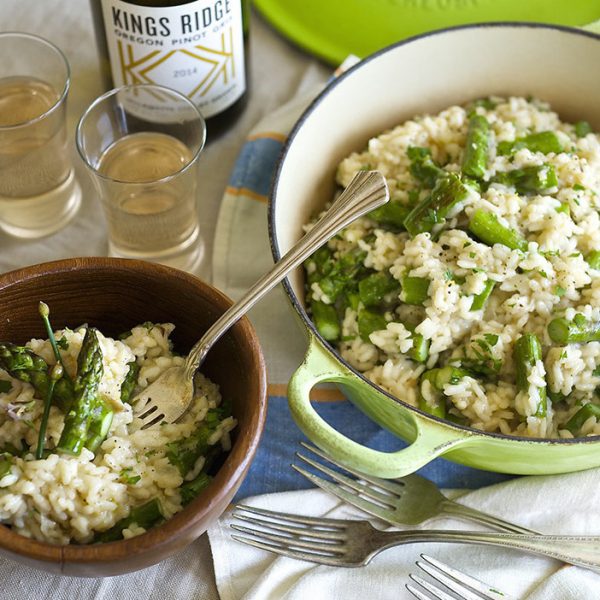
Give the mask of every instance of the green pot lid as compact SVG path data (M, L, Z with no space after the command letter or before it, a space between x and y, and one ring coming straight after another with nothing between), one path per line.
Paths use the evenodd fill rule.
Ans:
M384 47L407 37L433 30L462 24L501 21L529 21L576 26L583 26L600 19L600 0L254 0L255 5L267 20L284 35L301 47L335 65L339 64L350 54L364 57Z

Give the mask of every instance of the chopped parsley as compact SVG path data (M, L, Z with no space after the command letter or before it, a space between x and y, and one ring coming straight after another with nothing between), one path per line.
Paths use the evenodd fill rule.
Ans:
M120 472L120 476L119 481L128 485L133 485L140 481L141 476L137 474L133 474L133 470L130 468L125 468Z
M566 291L566 289L562 287L557 285L555 288L554 293L556 296L561 297L565 295Z
M64 337L61 338L56 340L56 344L59 348L64 350L68 350L69 346L69 344L68 340Z

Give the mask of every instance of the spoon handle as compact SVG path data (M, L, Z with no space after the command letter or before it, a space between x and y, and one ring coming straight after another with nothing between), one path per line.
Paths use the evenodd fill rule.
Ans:
M328 240L356 219L382 205L389 200L389 192L383 175L376 171L363 171L356 174L347 187L326 213L293 247L234 304L214 323L190 351L185 364L186 376L191 377L203 360L206 354L216 341L266 294L284 279L286 275L300 264Z

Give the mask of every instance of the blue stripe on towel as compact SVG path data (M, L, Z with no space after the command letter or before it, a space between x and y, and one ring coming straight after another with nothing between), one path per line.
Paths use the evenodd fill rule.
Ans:
M287 406L287 399L283 397L270 397L266 426L258 451L247 476L235 498L236 501L254 495L313 487L307 480L290 467L291 462L299 462L293 454L300 449L299 442L307 440L294 423ZM315 410L329 423L335 423L336 429L358 442L375 449L390 452L406 446L406 444L370 420L348 401L335 402L314 403ZM441 459L436 459L418 472L441 487L462 488L469 488L473 489L507 480L512 476L478 470L460 465Z
M268 195L273 174L283 145L281 141L266 137L251 140L245 143L237 160L230 179L230 186L237 188L245 188L261 195Z

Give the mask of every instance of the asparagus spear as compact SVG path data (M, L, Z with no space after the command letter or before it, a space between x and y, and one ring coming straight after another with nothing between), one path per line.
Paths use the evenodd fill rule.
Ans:
M87 437L93 410L96 405L97 390L103 372L102 353L99 343L96 329L89 327L86 332L78 358L77 375L74 384L75 397L65 417L65 424L57 448L64 452L76 455L80 454L81 450L84 446Z
M449 384L457 384L464 376L469 376L469 372L459 367L449 365L447 366L430 370L435 373L434 385L439 391L443 391L444 385Z
M404 230L404 221L412 207L401 204L396 201L391 201L368 213L367 216L378 224L392 228L395 230Z
M443 391L445 385L449 383L454 384L459 382L463 377L468 375L468 372L458 367L450 366L432 369L423 373L420 378L418 390L419 394L418 404L420 409L428 413L441 418L445 418L446 414L446 403ZM430 385L430 391L434 392L434 399L432 404L430 399L425 399L422 390L423 382L428 382Z
M10 473L13 463L13 456L6 452L0 453L0 479L4 478L4 477Z
M489 97L485 97L476 100L470 103L467 107L469 116L476 114L476 110L479 106L487 111L492 110L498 105L498 102Z
M550 400L552 404L557 404L566 400L567 396L566 396L561 392L554 392L548 388L547 389L547 396Z
M187 505L199 495L209 484L213 478L202 471L196 478L184 484L180 487L180 493L182 504Z
M592 269L600 270L600 250L592 250L585 258L586 261Z
M571 321L563 317L553 319L548 326L548 333L551 339L558 344L563 345L570 343L584 343L596 341L600 341L600 323L588 320L579 312Z
M107 436L113 419L114 412L104 400L97 396L91 411L90 420L85 442L85 447L95 453Z
M531 394L532 392L536 395L537 407L534 415L537 417L545 417L547 410L547 400L546 385L535 388L528 380L532 370L535 366L538 360L542 360L542 350L540 342L535 334L525 334L516 341L514 349L514 356L516 371L516 381L517 387L520 391Z
M20 346L8 342L0 344L0 367L13 377L21 381L29 383L34 387L38 396L42 398L46 398L50 377L48 364L30 349L24 346ZM53 396L54 402L63 412L67 412L74 397L73 385L69 380L62 378L56 382Z
M574 126L574 130L577 137L584 137L593 131L591 125L586 121L578 121Z
M446 414L446 407L444 395L437 388L435 384L436 373L437 369L432 369L434 370L427 371L421 376L418 389L418 407L425 412L434 416L445 418ZM429 396L433 395L435 397L426 399L422 392L422 389L425 382L429 383L430 391L435 393L429 395Z
M462 168L463 173L470 177L477 179L482 179L485 174L489 141L489 124L486 118L480 115L474 114L469 121L465 151L463 159Z
M17 379L31 384L36 391L36 395L43 399L47 397L51 379L49 366L41 357L37 355L29 348L8 343L2 343L0 347L0 367ZM112 412L106 403L98 398L94 398L90 423L89 439L85 444L88 448L94 450L105 438L112 421ZM55 382L52 396L53 402L63 413L68 414L75 397L75 391L72 381L62 377Z
M381 305L386 294L399 290L401 284L387 272L378 272L370 275L360 281L358 285L359 298L363 305L367 307Z
M423 373L419 379L418 394L418 400L419 408L427 413L443 419L446 417L446 400L444 394L444 386L448 383L457 383L464 377L470 373L458 367L447 366L437 369L432 369ZM430 391L433 392L433 404L431 398L426 399L422 391L424 382L428 382Z
M497 243L504 245L514 250L520 250L524 252L528 250L528 243L514 230L500 224L497 217L493 213L478 208L472 215L468 224L469 231L479 238L483 242L491 246Z
M412 338L413 342L413 346L409 352L409 357L417 362L421 363L425 363L429 355L430 340L424 338L421 334L413 333Z
M137 383L137 380L140 368L135 360L128 363L128 371L122 384L121 389L120 398L123 403L129 403L133 392Z
M387 321L383 315L377 312L364 308L359 310L357 319L359 335L363 341L370 342L369 335L375 331L387 329Z
M328 305L320 301L317 301L313 299L310 304L312 317L319 333L328 341L334 341L340 338L341 328L337 312L333 305Z
M539 152L544 154L553 153L559 153L563 151L562 145L556 133L552 131L545 131L530 134L526 136L518 138L511 142L507 141L501 142L498 145L497 151L499 155L508 155L513 154L522 149L527 149L533 152Z
M565 425L565 428L570 431L574 435L576 435L586 421L592 416L594 416L598 419L600 419L600 406L590 403L585 405L574 414Z
M420 182L429 188L433 188L438 178L447 173L435 163L432 158L430 149L422 147L409 147L407 150L407 156L411 162L410 169L411 174Z
M463 184L458 176L453 173L445 173L437 181L430 195L413 208L404 221L404 225L409 234L413 237L423 232L431 232L436 225L444 223L449 212L457 205L466 199L471 192L467 186Z
M428 291L430 283L429 279L421 277L402 276L401 283L402 291L400 296L402 301L407 304L414 305L422 305L428 297Z
M196 431L187 437L167 444L167 450L166 455L171 464L177 467L183 477L193 468L196 462L201 456L205 455L209 447L208 440L215 430L219 423L218 414L217 409L210 409L207 414L205 422L200 425Z
M332 270L334 265L333 253L326 244L317 250L305 261L304 265L307 275L307 279L309 284L320 280Z
M162 510L158 499L154 498L146 503L132 508L129 515L119 521L110 529L97 535L94 541L97 543L105 543L115 541L122 539L123 531L135 523L138 526L148 529L154 526L157 522L163 518Z
M553 165L545 164L540 166L531 166L506 172L499 173L494 177L493 181L505 185L514 187L519 194L526 194L530 193L539 194L550 190L558 185L558 180Z

